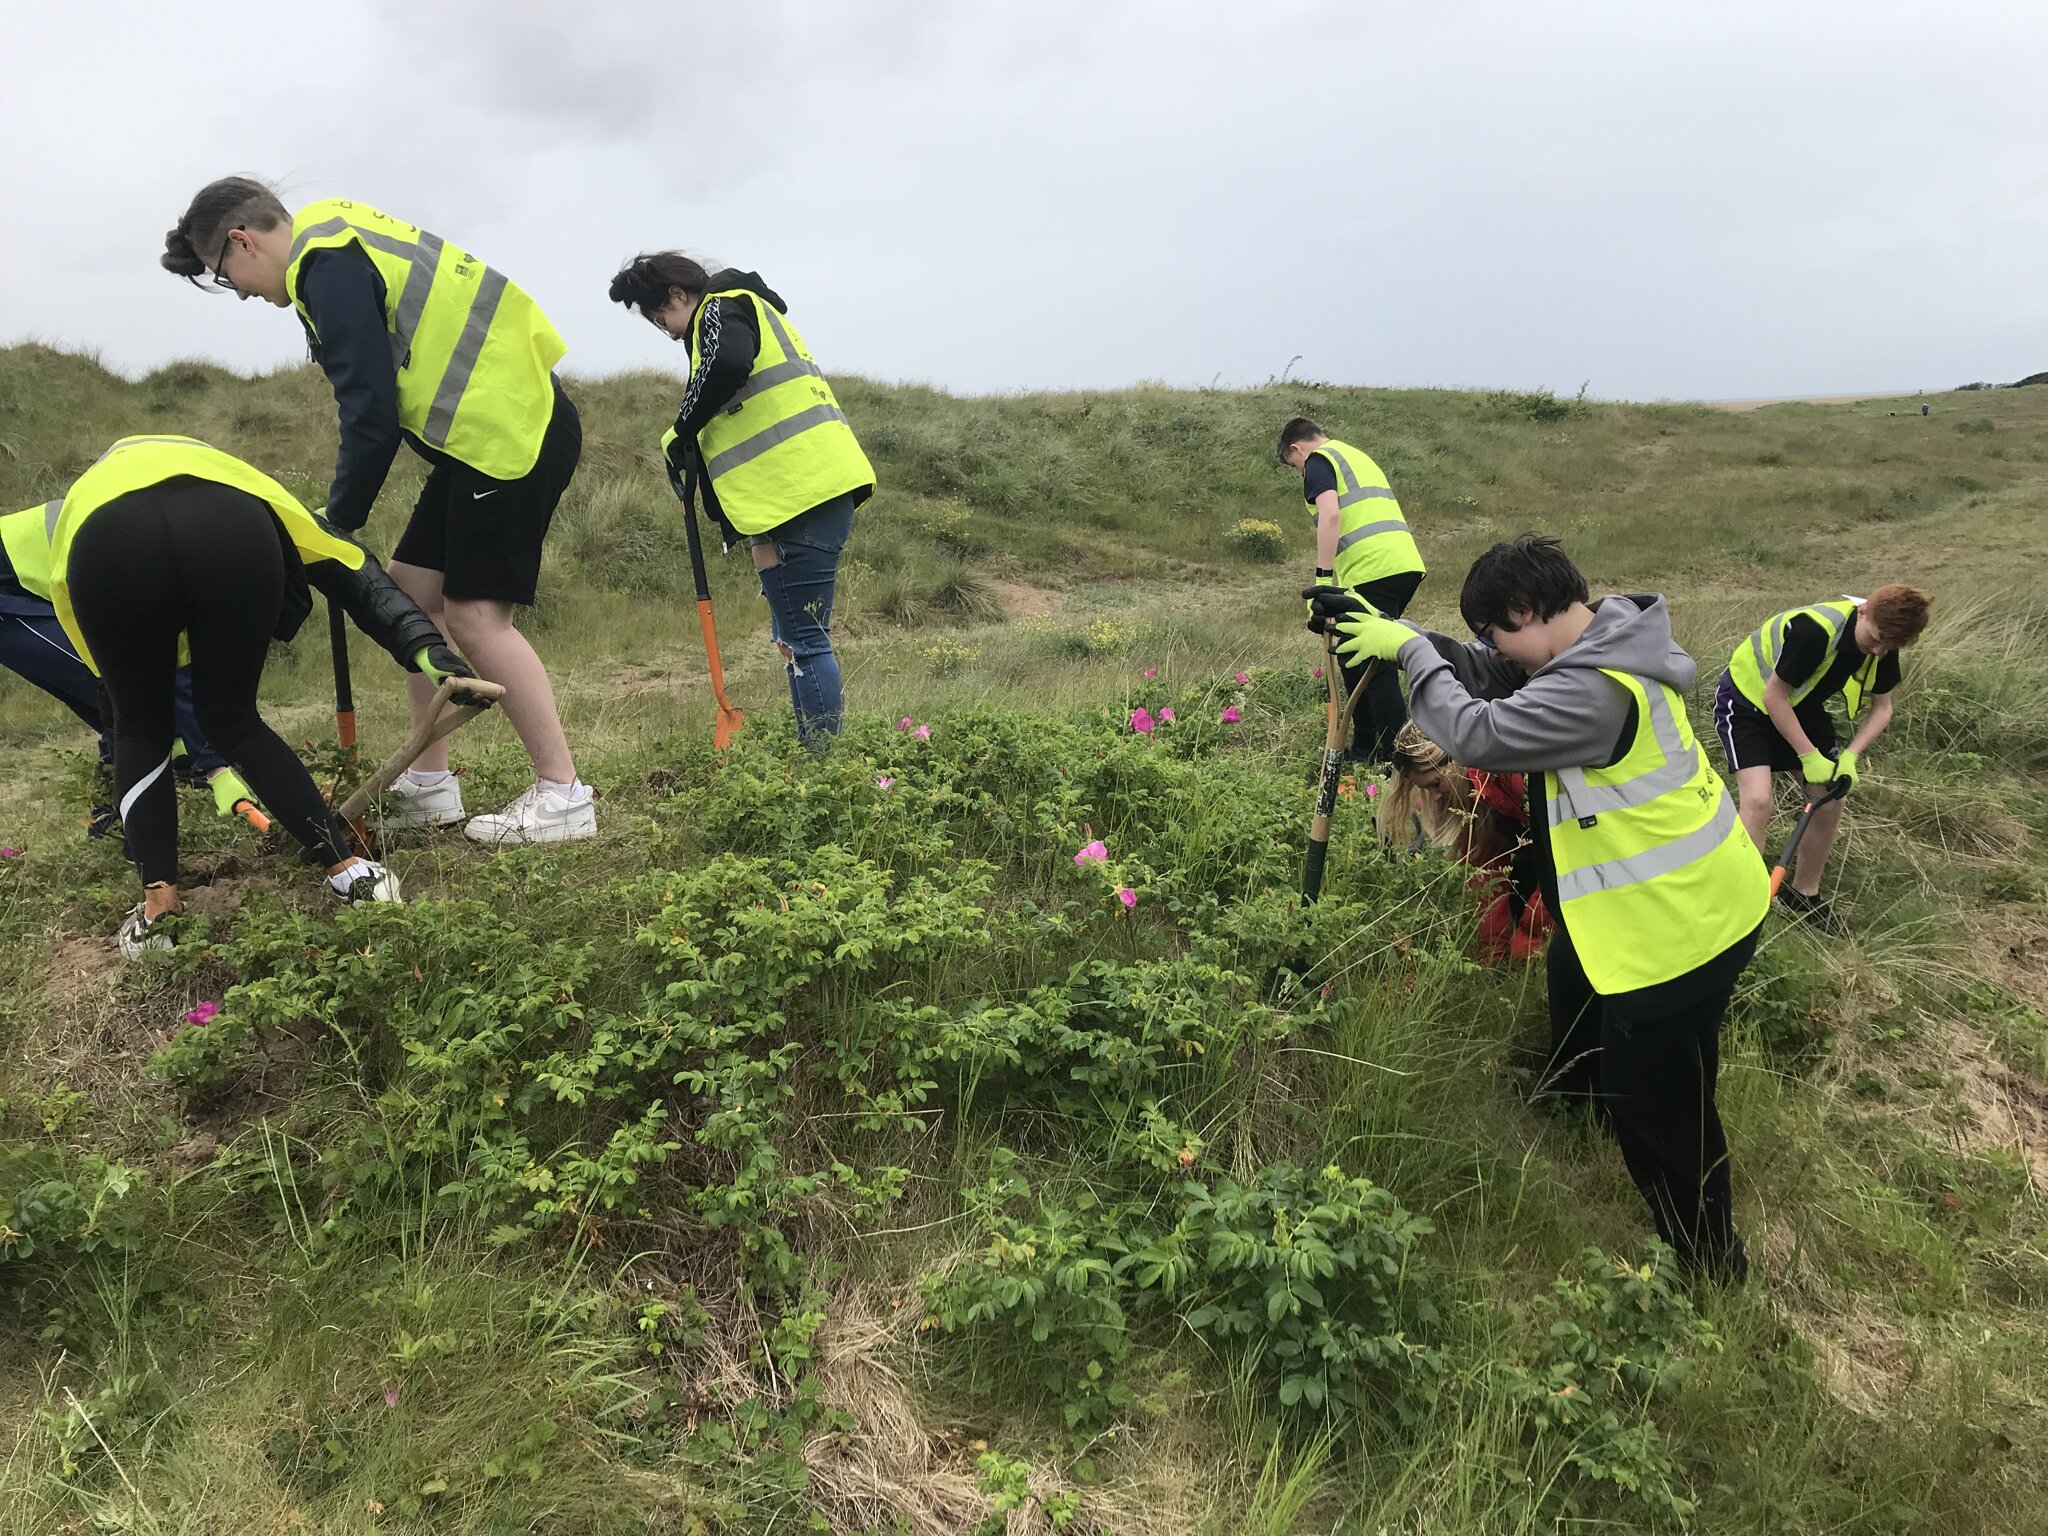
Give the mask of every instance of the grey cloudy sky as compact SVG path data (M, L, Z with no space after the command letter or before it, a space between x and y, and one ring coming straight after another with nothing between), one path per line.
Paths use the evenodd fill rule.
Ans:
M535 294L568 340L571 372L680 365L680 355L603 292L621 259L666 244L764 273L830 370L979 391L1133 383L1251 384L1278 373L1349 383L1538 386L1631 398L1712 398L1949 386L2048 369L2048 117L2041 110L2048 7L2035 0L1546 3L1074 0L535 3L421 0L15 3L0 8L12 143L0 167L0 338L91 348L129 374L187 355L262 369L303 355L289 314L190 291L155 265L163 234L204 180L239 170L281 181L289 203L347 194L469 246Z

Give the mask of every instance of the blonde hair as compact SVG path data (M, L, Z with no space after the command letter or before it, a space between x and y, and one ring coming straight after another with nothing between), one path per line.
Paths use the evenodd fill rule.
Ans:
M1376 829L1383 846L1410 852L1419 846L1464 853L1480 812L1476 794L1463 768L1411 721L1402 726L1393 743L1393 780L1379 798ZM1424 792L1420 780L1433 774L1442 776L1447 792L1440 797Z

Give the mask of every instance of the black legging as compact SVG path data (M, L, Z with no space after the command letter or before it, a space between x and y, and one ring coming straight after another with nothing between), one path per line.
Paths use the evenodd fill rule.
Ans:
M180 477L123 496L95 511L77 532L67 561L68 583L78 625L113 702L114 779L128 852L146 884L175 883L177 868L176 805L169 761L174 734L173 691L180 631L189 637L195 717L215 749L239 770L259 799L313 857L330 866L348 857L327 807L304 764L257 714L257 687L285 597L287 577L281 531L269 506L247 493L211 481Z

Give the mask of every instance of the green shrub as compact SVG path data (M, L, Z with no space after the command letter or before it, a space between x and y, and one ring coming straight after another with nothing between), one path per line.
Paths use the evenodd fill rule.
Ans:
M134 1169L96 1155L0 1143L0 1281L21 1275L29 1261L60 1265L77 1256L129 1251L139 1244L154 1207L144 1176Z
M1535 1312L1540 1332L1530 1352L1497 1365L1497 1382L1521 1413L1526 1433L1535 1443L1557 1451L1576 1477L1552 1485L1552 1496L1571 1514L1583 1513L1586 1483L1610 1485L1658 1515L1683 1523L1695 1510L1686 1479L1649 1411L1651 1403L1690 1373L1693 1354L1720 1349L1719 1335L1694 1310L1680 1287L1671 1250L1652 1238L1647 1263L1637 1266L1588 1247L1575 1271L1561 1274Z

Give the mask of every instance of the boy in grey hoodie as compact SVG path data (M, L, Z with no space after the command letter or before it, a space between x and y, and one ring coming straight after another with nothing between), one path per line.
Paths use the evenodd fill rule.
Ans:
M1417 726L1462 764L1526 774L1541 883L1557 927L1546 958L1552 1039L1545 1089L1588 1104L1609 1126L1662 1235L1689 1270L1739 1278L1747 1271L1744 1250L1733 1229L1727 1148L1714 1100L1720 1026L1769 904L1768 877L1725 789L1698 746L1683 703L1697 666L1673 640L1666 603L1657 594L1590 599L1585 580L1554 538L1527 537L1492 547L1473 564L1461 595L1461 613L1479 640L1473 645L1382 617L1346 593L1319 592L1312 627L1329 625L1346 659L1399 665L1410 677L1410 713Z

